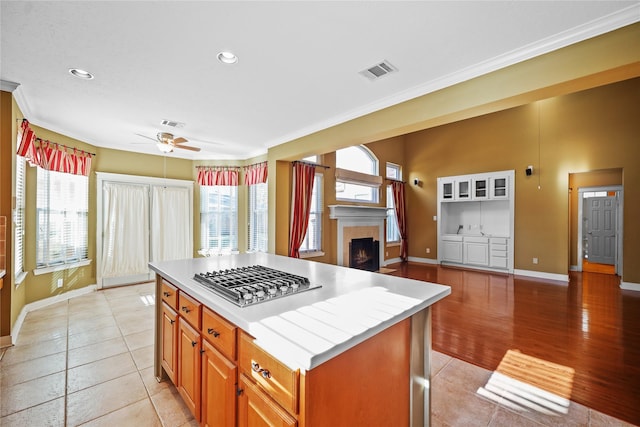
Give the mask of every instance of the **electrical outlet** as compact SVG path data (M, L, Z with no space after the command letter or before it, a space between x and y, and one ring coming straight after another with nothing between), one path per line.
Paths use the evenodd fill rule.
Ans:
M386 256L389 256L389 252L387 251L385 252Z
M534 257L532 261L534 265L535 264L538 264L538 260L539 261L537 257Z
M437 217L435 214L433 217L433 221L437 221Z
M427 247L426 249L426 253L429 254L430 252L430 248Z
M57 287L59 288L63 287L63 279L61 278L60 277L57 281Z

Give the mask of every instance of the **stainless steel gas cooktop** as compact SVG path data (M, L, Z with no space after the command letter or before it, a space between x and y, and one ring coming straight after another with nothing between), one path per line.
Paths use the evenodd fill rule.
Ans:
M250 266L195 274L194 279L200 284L238 306L243 307L291 295L322 287L318 284L311 284L308 278L288 273L259 265Z

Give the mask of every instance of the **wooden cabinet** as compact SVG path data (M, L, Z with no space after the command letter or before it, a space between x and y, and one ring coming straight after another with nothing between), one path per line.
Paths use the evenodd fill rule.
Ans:
M174 384L176 383L177 349L177 338L178 334L177 313L163 301L162 304L162 327L161 364L168 376Z
M202 382L201 386L202 390L202 418L201 425L205 426L226 427L234 427L236 423L236 394L237 368L235 364L229 360L212 345L206 340L202 340Z
M178 289L167 281L163 279L161 283L161 296L163 301L170 307L176 310L178 306Z
M242 374L240 380L240 386L242 390L239 397L238 408L238 427L260 426L281 427L293 427L297 426L297 420L278 405L252 381Z
M196 420L200 421L200 405L201 401L200 397L201 375L201 343L199 331L193 328L181 315L178 319L178 330L177 381L175 384L180 394L194 416Z

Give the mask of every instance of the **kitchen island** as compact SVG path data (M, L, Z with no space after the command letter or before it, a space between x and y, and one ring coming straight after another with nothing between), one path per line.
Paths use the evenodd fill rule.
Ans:
M274 425L320 426L327 425L429 425L429 382L431 339L431 305L450 294L450 287L386 275L268 254L259 253L150 263L150 267L157 273L155 371L158 381L168 377L173 381L196 418L203 426L212 423L243 426L263 422ZM194 279L196 273L226 270L257 265L308 278L317 288L241 307L223 298Z

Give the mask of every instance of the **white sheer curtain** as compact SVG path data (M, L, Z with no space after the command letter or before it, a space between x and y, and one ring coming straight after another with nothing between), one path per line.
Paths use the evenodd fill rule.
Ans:
M151 261L158 261L191 258L193 254L190 225L190 194L188 188L153 186L152 191L151 234Z
M149 186L106 182L103 188L103 210L105 217L103 225L102 277L115 277L148 273L149 251Z

